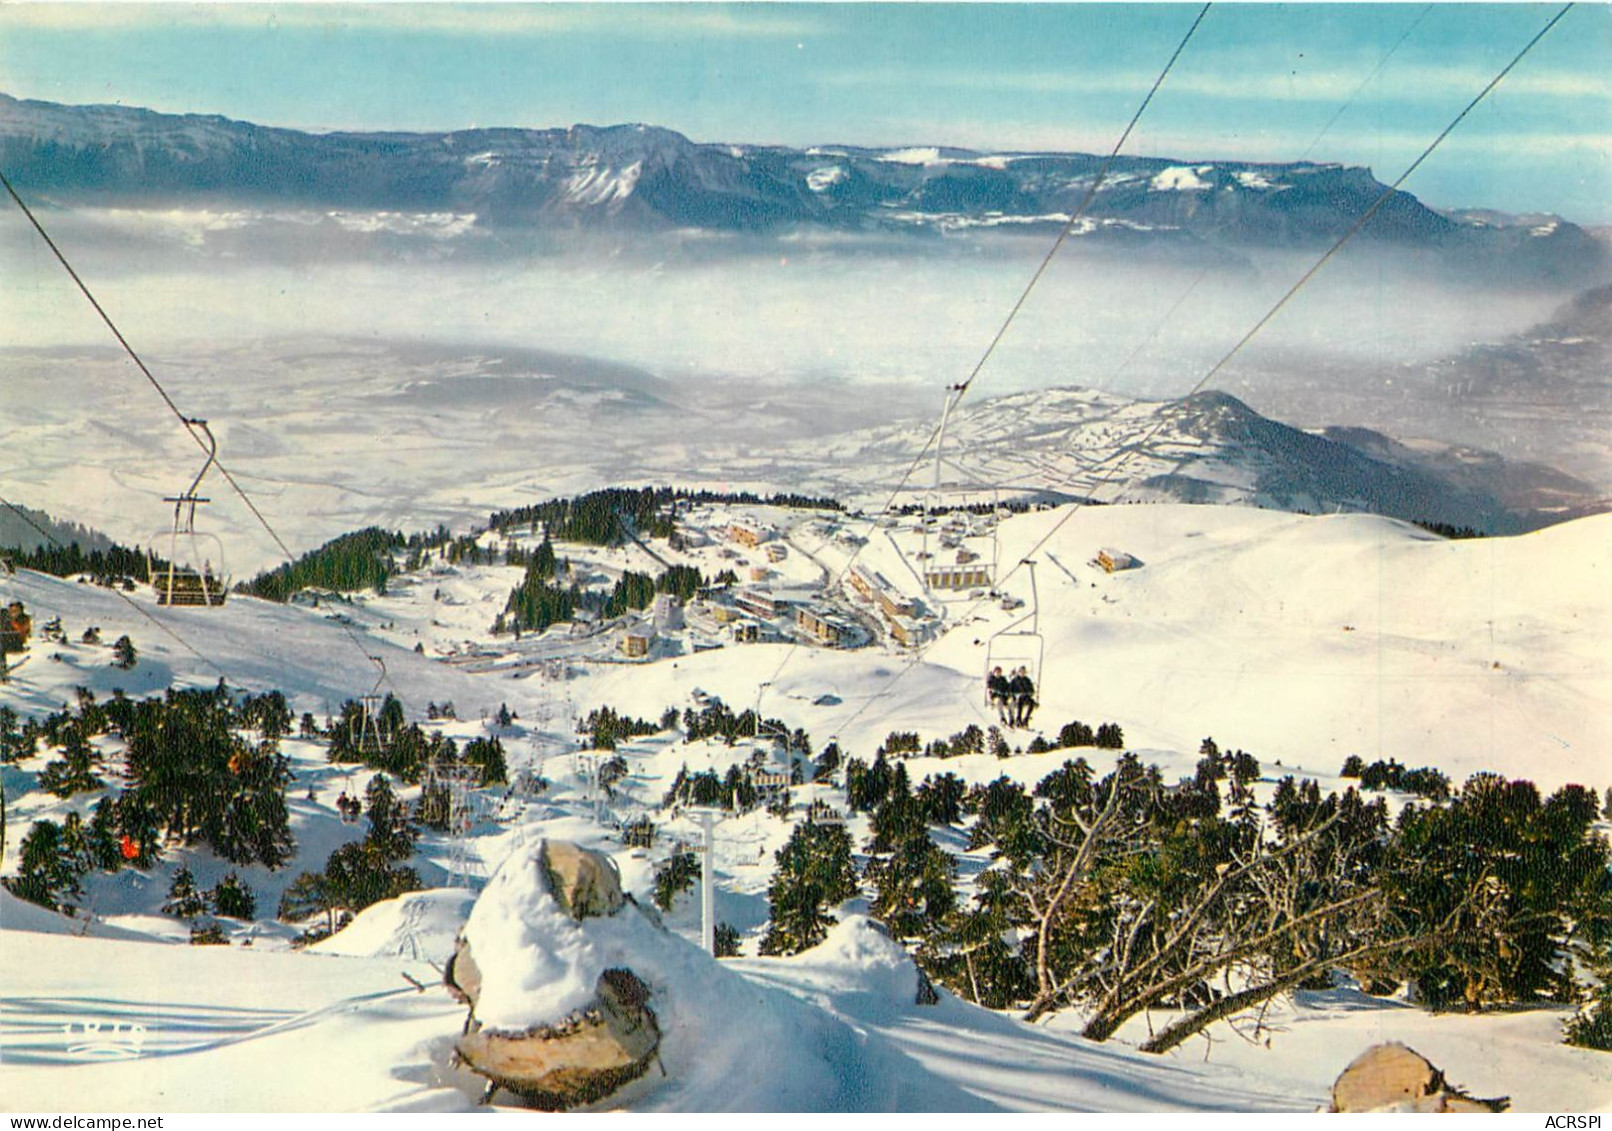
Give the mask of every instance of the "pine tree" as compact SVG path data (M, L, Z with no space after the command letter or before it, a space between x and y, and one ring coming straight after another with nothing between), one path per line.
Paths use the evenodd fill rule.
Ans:
M841 750L837 742L831 741L823 747L814 764L813 781L828 781L840 767L842 756ZM1612 805L1612 789L1609 789L1609 805Z
M741 936L737 928L726 922L718 922L714 928L714 958L736 957L740 955Z
M962 803L967 791L966 783L956 774L949 772L926 777L915 793L922 804L927 821L933 825L958 825L962 819Z
M118 638L113 647L114 661L114 666L120 669L129 670L136 666L138 653L130 637L125 634Z
M60 797L69 797L77 793L101 788L106 784L93 772L98 756L85 737L83 725L75 722L64 728L62 734L63 758L48 763L39 778L40 786Z
M97 803L86 831L86 839L93 866L102 871L116 871L124 865L117 828L115 805L110 798L103 797Z
M20 898L52 910L56 909L58 892L75 892L78 883L62 853L61 827L51 820L35 822L21 843L18 876L4 880L7 889Z
M849 833L840 825L796 824L788 842L775 856L776 868L769 888L770 924L759 949L763 955L796 953L819 943L836 920L828 910L855 894L856 884Z
M415 810L415 818L419 824L439 832L444 832L448 830L451 818L451 794L446 784L432 780L424 786Z
M365 812L370 823L366 841L378 858L389 864L405 859L413 853L414 838L405 810L397 799L385 774L377 774L369 783L365 792Z
M192 919L207 912L208 908L207 900L196 887L194 876L188 866L182 865L175 873L171 883L168 898L163 907L164 914L187 920Z
M955 907L955 864L951 856L938 848L920 828L917 835L907 837L886 853L873 855L867 866L867 878L873 883L875 894L871 909L874 916L886 925L893 937L900 939L917 939L933 934Z
M673 908L677 895L692 888L699 876L700 870L695 854L691 851L680 851L674 853L655 869L653 883L653 902L661 911L669 913Z
M489 739L479 737L468 741L463 749L463 760L480 768L479 786L485 786L505 784L507 780L507 769L501 741L496 736Z
M953 911L940 930L927 938L918 955L925 972L965 999L991 1009L1007 1009L1026 1002L1035 991L1035 978L1023 954L1006 942L1029 917L1010 873L994 868L979 875L973 907Z
M256 911L255 896L249 887L243 882L235 871L231 870L210 892L210 897L215 913L220 916L245 920L254 919Z

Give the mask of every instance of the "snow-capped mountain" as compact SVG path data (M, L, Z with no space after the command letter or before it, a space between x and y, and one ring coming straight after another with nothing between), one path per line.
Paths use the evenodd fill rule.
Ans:
M1304 431L1263 416L1227 393L1209 390L1179 400L1145 401L1085 389L1063 388L1001 397L979 403L950 422L940 464L943 500L988 501L992 495L1055 499L1088 498L1103 502L1177 501L1245 505L1318 513L1360 511L1499 532L1527 530L1598 508L1593 489L1547 467L1506 462L1491 453L1434 444L1407 445L1365 428ZM931 437L933 424L910 424L855 432L811 449L822 471L814 486L875 504L866 484L891 491ZM903 498L915 502L932 487L933 448L909 480Z
M1054 229L1078 209L1104 161L1096 155L1048 152L992 153L932 146L884 149L849 146L788 147L697 143L671 130L644 125L477 129L438 133L309 133L199 115L168 115L119 106L69 106L0 96L0 159L19 187L60 199L128 203L180 200L472 216L481 226L772 233L811 226L856 232L944 233L974 230ZM1078 235L1165 248L1307 246L1341 236L1385 189L1366 168L1312 162L1259 163L1120 157L1109 170ZM1362 231L1365 237L1521 277L1575 280L1592 273L1604 257L1593 239L1576 225L1552 216L1525 224L1500 223L1493 213L1436 213L1408 193L1396 193Z

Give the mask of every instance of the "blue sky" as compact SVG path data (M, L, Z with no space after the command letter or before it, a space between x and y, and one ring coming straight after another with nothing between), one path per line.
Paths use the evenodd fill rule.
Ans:
M305 5L12 4L0 7L0 91L62 102L113 102L315 129L447 129L478 125L542 126L645 120L705 141L955 145L1106 151L1198 9L1174 4L871 4ZM1334 160L1367 165L1390 181L1547 20L1557 6L1482 4L1233 4L1212 9L1126 151L1187 159ZM1612 51L1612 6L1596 3L1577 6L1405 187L1433 205L1555 211L1584 222L1612 222L1612 87L1604 76Z

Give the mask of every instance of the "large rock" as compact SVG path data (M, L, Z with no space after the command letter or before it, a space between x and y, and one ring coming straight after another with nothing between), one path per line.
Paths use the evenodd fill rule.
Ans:
M1385 1043L1370 1047L1346 1067L1334 1084L1330 1112L1341 1113L1394 1111L1405 1112L1489 1113L1505 1110L1510 1105L1506 1098L1488 1100L1476 1099L1447 1084L1442 1072L1421 1055L1401 1043Z
M603 854L582 848L570 842L545 841L539 849L539 858L549 884L550 892L566 913L576 920L613 915L626 903L613 862Z
M456 1048L461 1061L488 1079L492 1088L504 1088L547 1110L562 1110L599 1100L647 1070L659 1048L661 1032L650 1003L651 990L635 973L621 966L604 969L594 982L591 1001L564 1013L518 1029L484 1024L476 1012L487 979L468 938L461 935L443 977L452 993L471 1008ZM550 899L574 922L615 916L628 904L609 858L566 842L546 841L539 847L536 861L545 890L531 892L533 899Z
M597 982L594 1003L552 1023L517 1032L487 1029L474 1022L456 1045L463 1062L495 1084L523 1097L544 1110L563 1110L599 1100L647 1071L659 1047L660 1031L649 1004L650 990L629 970L617 968L605 971Z

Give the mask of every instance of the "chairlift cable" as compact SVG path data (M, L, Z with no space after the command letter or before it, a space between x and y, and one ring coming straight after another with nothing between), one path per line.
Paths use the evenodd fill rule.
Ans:
M1236 344L1183 395L1187 398L1197 393L1259 333L1347 242L1352 239L1478 104L1484 100L1540 41L1574 6L1573 0L1563 5L1478 94L1469 102L1359 218ZM859 708L835 727L842 734L920 663L938 638L918 648L879 693L869 697ZM1087 502L1075 502L996 583L998 589L1042 549L1074 515L1084 508ZM1162 430L1166 421L1158 420L1139 442L1128 445L1086 495L1087 501L1116 477L1118 471ZM980 598L965 610L958 623L965 623L988 599Z
M1060 230L1053 244L1041 261L981 356L964 381L953 387L956 406L979 376L1057 254L1087 212L1118 155L1212 6L1212 2L1203 5L1161 70L1092 180L1079 204ZM891 492L879 513L888 515L902 491L922 464L939 437L941 426L937 424ZM833 590L847 576L864 548L865 544L856 547L844 565L829 581L828 588ZM792 645L768 682L772 683L793 658L800 645L798 639Z
M1331 259L1350 240L1358 233L1416 170L1466 117L1564 16L1575 4L1571 2L1563 5L1494 78L1481 90L1376 199L1348 230L1325 252L1251 329L1183 395L1189 397L1197 393L1239 353ZM1153 439L1166 423L1161 419L1137 443L1128 445L1103 476L1087 494L1088 498L1097 490L1108 485L1126 462ZM1084 503L1076 503L1024 556L1031 557L1037 553ZM1009 570L1003 581L1017 571L1022 561Z
M1435 6L1431 3L1425 5L1396 41L1381 58L1373 69L1349 95L1333 114L1299 157L1300 162L1306 160L1323 138L1381 71Z
M295 555L254 501L224 464L217 460L207 439L198 433L197 425L182 410L128 340L33 212L21 197L8 177L0 169L0 183L129 357L198 446L208 453L211 461L287 560L294 565ZM338 621L338 625L353 644L368 660L369 652L350 627Z
M1435 6L1431 3L1424 6L1395 42L1379 59L1371 71L1345 99L1318 132L1298 158L1300 162L1307 160L1314 149L1365 89L1383 69ZM1089 387L1099 390L1109 387L1119 379L1173 318L1186 301L1213 269L1210 265L1201 269L1168 310L1138 343L1127 357L1110 371L1107 376ZM1077 429L1078 425L1071 428L1069 436Z
M1039 264L966 379L955 387L958 403L980 375L1057 254L1087 212L1118 155L1185 48L1212 7L1212 3L1205 3L1165 64L1096 174L1081 201L1060 230L1053 244ZM893 491L883 510L887 512L937 440L941 428L937 425Z
M216 671L221 677L228 681L228 675L221 666L160 620L151 612L136 602L120 589L113 585L111 591L157 628ZM5 506L58 549L66 550L62 543L36 522L22 508L0 495L0 504Z

